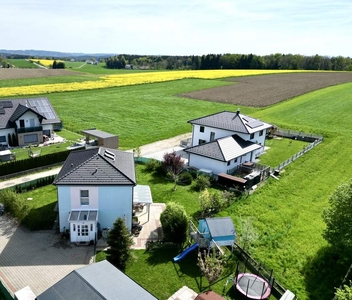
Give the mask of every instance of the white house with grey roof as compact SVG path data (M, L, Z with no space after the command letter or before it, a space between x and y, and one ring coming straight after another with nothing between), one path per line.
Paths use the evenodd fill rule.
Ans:
M50 137L53 133L55 124L61 126L61 122L57 115L48 98L30 98L26 99L14 99L0 100L0 145L10 146L9 136L11 136L11 140L15 135L19 146L42 143L43 141L43 134Z
M188 121L192 126L192 139L191 146L184 151L189 154L188 161L188 165L196 168L210 170L215 174L225 173L242 163L254 161L259 154L263 151L266 137L266 132L272 125L242 114L239 111L235 112L225 111Z
M87 150L78 150L70 153L62 168L54 181L58 191L59 227L61 233L69 229L71 242L84 242L95 241L98 230L98 222L101 228L112 228L117 218L122 218L125 222L127 228L131 231L134 193L134 188L136 185L136 179L133 153L100 147L101 148L91 148Z

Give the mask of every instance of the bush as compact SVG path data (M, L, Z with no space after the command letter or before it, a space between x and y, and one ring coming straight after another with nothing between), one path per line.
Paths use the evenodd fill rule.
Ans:
M0 191L0 198L5 207L5 211L11 214L11 215L19 220L21 220L28 214L30 209L23 198L20 197L16 192L11 189L5 189Z
M167 204L166 209L161 213L160 220L163 229L165 240L170 242L179 243L181 244L185 242L187 238L188 226L188 218L184 208L180 205L173 202Z
M157 170L160 166L161 165L159 161L155 159L151 159L147 161L146 160L145 167L146 165L146 170L150 172L153 172Z
M210 182L210 177L202 174L197 177L195 181L195 189L199 191L205 190L205 189L210 187L211 183Z
M193 179L192 175L188 172L183 172L185 173L181 173L178 179L178 182L177 183L181 185L188 185L192 184Z

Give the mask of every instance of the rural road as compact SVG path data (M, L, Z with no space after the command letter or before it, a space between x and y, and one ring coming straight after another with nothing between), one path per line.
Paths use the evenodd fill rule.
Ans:
M180 145L180 141L191 137L192 133L187 133L168 139L159 141L149 144L140 147L141 153L140 157L148 157L157 159L167 151L177 147ZM0 181L0 189L8 188L9 187L36 179L58 174L61 168L61 166L44 171L25 175L21 177L12 178L8 180ZM132 148L131 150L126 150L131 153L133 150Z

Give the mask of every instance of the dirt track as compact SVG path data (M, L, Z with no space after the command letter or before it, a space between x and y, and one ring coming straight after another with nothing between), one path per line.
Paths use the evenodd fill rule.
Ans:
M19 69L13 68L15 69L7 68L0 68L0 80L14 79L27 78L33 78L44 77L55 76L76 75L79 73L75 73L71 71L60 69Z
M330 86L350 82L352 82L352 72L316 72L312 73L301 73L279 74L255 76L241 77L226 80L236 82L236 84L183 94L179 96L216 102L236 104L240 105L258 107L264 107L316 90Z

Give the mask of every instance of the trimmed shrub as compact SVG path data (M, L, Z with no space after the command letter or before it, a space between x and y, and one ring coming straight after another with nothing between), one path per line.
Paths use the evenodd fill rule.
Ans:
M173 202L168 203L166 208L161 214L160 219L163 229L165 240L176 243L182 244L186 241L187 237L188 229L188 218L184 208L185 207Z
M177 184L182 185L188 185L192 184L193 179L192 175L188 172L183 172L185 173L181 173L178 179L178 180Z
M210 177L202 174L195 179L195 189L199 191L205 190L206 188L210 187L211 183L210 181Z
M159 168L161 164L158 160L154 159L149 159L151 160L146 161L145 166L146 166L146 170L150 172L154 172L155 171Z

